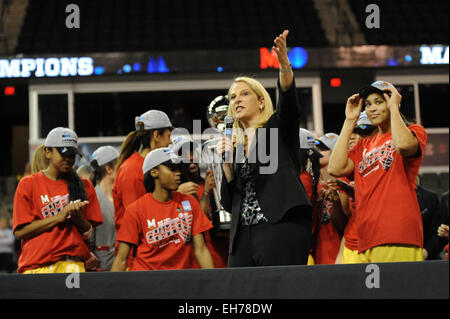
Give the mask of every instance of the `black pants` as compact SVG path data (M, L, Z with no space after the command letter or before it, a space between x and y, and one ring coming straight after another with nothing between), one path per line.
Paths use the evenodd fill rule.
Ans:
M240 226L236 236L235 247L233 253L229 255L228 263L228 267L276 266L279 265L306 265L311 245L312 222L311 217L299 211L294 210L287 213L281 221L275 224L271 224L262 222L256 225L248 226Z

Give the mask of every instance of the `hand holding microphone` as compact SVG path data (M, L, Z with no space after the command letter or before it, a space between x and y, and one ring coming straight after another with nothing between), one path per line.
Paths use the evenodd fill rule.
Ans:
M216 148L216 152L220 155L222 155L222 159L226 160L227 154L231 154L227 156L231 156L231 155L233 151L233 143L231 139L225 136L217 143L215 150ZM226 161L225 161L225 163L231 163Z
M224 120L225 126L225 136L217 143L216 148L216 152L221 155L224 162L223 164L224 174L227 181L230 182L234 177L232 166L231 164L233 159L233 152L234 146L233 148L232 133L232 127L235 119L231 116L226 116Z
M229 140L231 143L231 147L232 145L232 131L234 120L234 119L231 115L227 115L224 119L225 127L225 138ZM230 150L229 146L222 155L225 163L231 163L232 161L232 147Z

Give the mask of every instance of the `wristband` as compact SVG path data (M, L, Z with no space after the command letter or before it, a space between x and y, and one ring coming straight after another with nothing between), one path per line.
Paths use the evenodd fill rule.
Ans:
M279 71L283 73L288 72L292 70L292 66L290 63L287 69L282 69L280 65Z

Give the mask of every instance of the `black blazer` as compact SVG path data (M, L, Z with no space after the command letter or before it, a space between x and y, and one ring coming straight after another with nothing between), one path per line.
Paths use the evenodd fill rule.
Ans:
M278 82L279 99L276 111L264 126L265 130L258 129L252 146L249 152L249 158L256 155L256 161L254 165L256 194L262 212L267 218L269 223L278 223L288 211L298 207L302 214L310 217L312 213L312 207L300 179L300 164L299 127L299 109L296 89L294 80L288 91L282 92L279 81ZM243 146L238 145L234 152L235 160L233 165L234 175L234 180L229 183L223 177L221 187L221 202L225 210L232 214L230 237L229 254L234 250L234 240L240 221L240 208L243 192L243 187L240 175L241 163L236 163L236 157L243 154ZM278 164L276 170L270 174L260 174L261 170L269 169L274 163L258 155L258 151L265 143L267 155L271 149L270 144L271 138L277 145L278 151L275 155ZM278 134L271 137L271 129L276 129Z

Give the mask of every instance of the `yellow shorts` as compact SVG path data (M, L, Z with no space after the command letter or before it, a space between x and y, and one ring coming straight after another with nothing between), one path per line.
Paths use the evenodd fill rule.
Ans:
M382 245L371 248L363 252L358 255L358 263L368 263L391 262L396 262L419 261L423 261L423 257L422 248L416 246L406 245L400 245L391 244L387 245Z
M343 252L342 255L342 264L353 264L361 262L359 261L358 260L358 254L359 256L358 250L352 250L344 246Z
M84 262L72 261L59 261L55 263L47 266L24 271L23 274L35 274L56 273L66 273L85 272Z
M307 265L315 265L314 259L311 254L309 254L308 259Z

